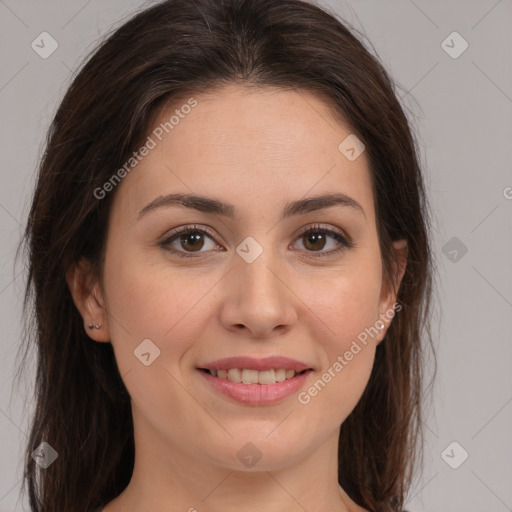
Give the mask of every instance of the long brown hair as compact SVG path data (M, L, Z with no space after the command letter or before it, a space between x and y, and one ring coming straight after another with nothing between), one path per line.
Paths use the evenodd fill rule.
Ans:
M98 200L93 192L109 180L146 138L155 114L168 102L180 95L199 93L230 82L256 86L274 86L318 93L365 144L373 183L379 240L385 276L391 278L394 266L391 241L405 238L408 242L408 262L397 298L401 308L376 351L373 373L359 403L341 427L339 447L339 482L355 502L372 511L401 511L416 466L421 460L423 443L422 414L425 339L432 346L429 324L432 289L432 267L429 237L430 216L415 137L396 95L395 85L379 61L338 17L312 4L299 0L166 0L138 13L114 32L89 56L67 91L51 124L23 239L29 261L23 307L25 321L23 366L30 348L36 349L35 409L25 455L24 478L33 512L88 511L117 497L129 483L134 464L134 445L130 398L117 368L111 344L90 342L64 277L69 268L83 257L91 262L100 282L110 207L115 191ZM45 470L35 463L31 453L45 440L60 456Z

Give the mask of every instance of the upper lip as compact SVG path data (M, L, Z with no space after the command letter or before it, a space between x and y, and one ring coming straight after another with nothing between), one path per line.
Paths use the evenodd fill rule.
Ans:
M215 370L244 369L248 369L261 371L273 369L294 369L297 373L305 370L312 369L307 364L284 356L273 356L262 358L258 358L242 356L219 359L200 366L201 369Z

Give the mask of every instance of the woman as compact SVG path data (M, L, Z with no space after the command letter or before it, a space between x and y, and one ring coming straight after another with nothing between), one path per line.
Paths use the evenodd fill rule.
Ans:
M142 11L114 32L90 57L67 91L51 126L25 234L30 260L24 308L34 302L34 339L38 352L36 409L26 454L25 477L33 511L263 510L402 511L415 466L421 461L422 332L428 324L431 283L428 207L413 137L387 72L340 21L317 6L297 0L168 0Z

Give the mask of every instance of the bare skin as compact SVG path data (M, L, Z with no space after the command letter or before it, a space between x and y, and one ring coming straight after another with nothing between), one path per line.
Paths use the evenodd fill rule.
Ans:
M337 483L337 447L340 426L356 406L370 378L376 348L390 324L396 297L383 275L369 171L365 153L350 162L337 147L352 131L333 117L329 105L311 93L266 88L257 90L232 85L194 97L198 103L117 186L109 223L103 286L94 281L86 264L79 264L68 273L68 282L91 342L112 342L120 373L132 399L136 454L133 477L127 488L104 508L104 512L180 511L217 512L236 509L246 512L362 511ZM215 391L197 369L205 362L232 356L266 357L284 355L306 363L312 370L300 391L305 393L331 368L329 382L315 394L290 396L270 405L257 406L240 403ZM139 217L139 212L155 198L173 193L196 194L234 205L236 219L174 205L154 208ZM362 207L339 205L280 219L286 203L332 192L343 193ZM335 252L341 245L330 233L316 240L303 233L316 224L350 239L354 246ZM133 352L147 338L160 349L160 355L146 367ZM236 249L250 235L264 252L249 264ZM364 328L383 325L349 361L345 355ZM249 443L255 446L262 458L250 468L242 462L237 453ZM198 231L208 227L213 234L197 233L195 239L178 236L163 246L174 229L194 225ZM399 264L398 286L404 271L406 244L395 243ZM181 103L162 113L155 126L166 120ZM340 355L346 363L340 372L332 369ZM87 330L87 323L101 324L100 329Z

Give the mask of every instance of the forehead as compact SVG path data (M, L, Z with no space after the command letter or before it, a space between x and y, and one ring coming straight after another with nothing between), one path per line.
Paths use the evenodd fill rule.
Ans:
M294 200L308 195L339 191L351 196L368 207L373 204L370 176L365 153L351 162L339 149L340 144L351 135L351 128L341 121L339 115L325 99L307 91L287 90L273 87L257 88L229 85L206 93L186 95L174 100L156 114L149 132L153 147L122 182L118 191L132 206L129 214L157 196L172 192L194 193L212 196L232 202L241 201L248 206L253 200L255 208L265 200L267 208L284 198Z
M249 159L254 156L269 156L276 157L281 155L291 161L296 154L295 160L309 153L314 145L317 150L332 152L338 148L337 140L342 133L351 133L347 126L343 126L332 106L327 103L325 99L306 91L291 90L274 87L264 87L228 85L193 97L197 104L190 113L182 116L169 135L173 135L173 141L169 140L169 145L183 145L188 148L194 147L200 155L207 151L209 157L227 158L231 155ZM174 113L184 109L192 94L174 101L155 118L154 127L164 125ZM283 162L276 161L275 165L282 166Z

